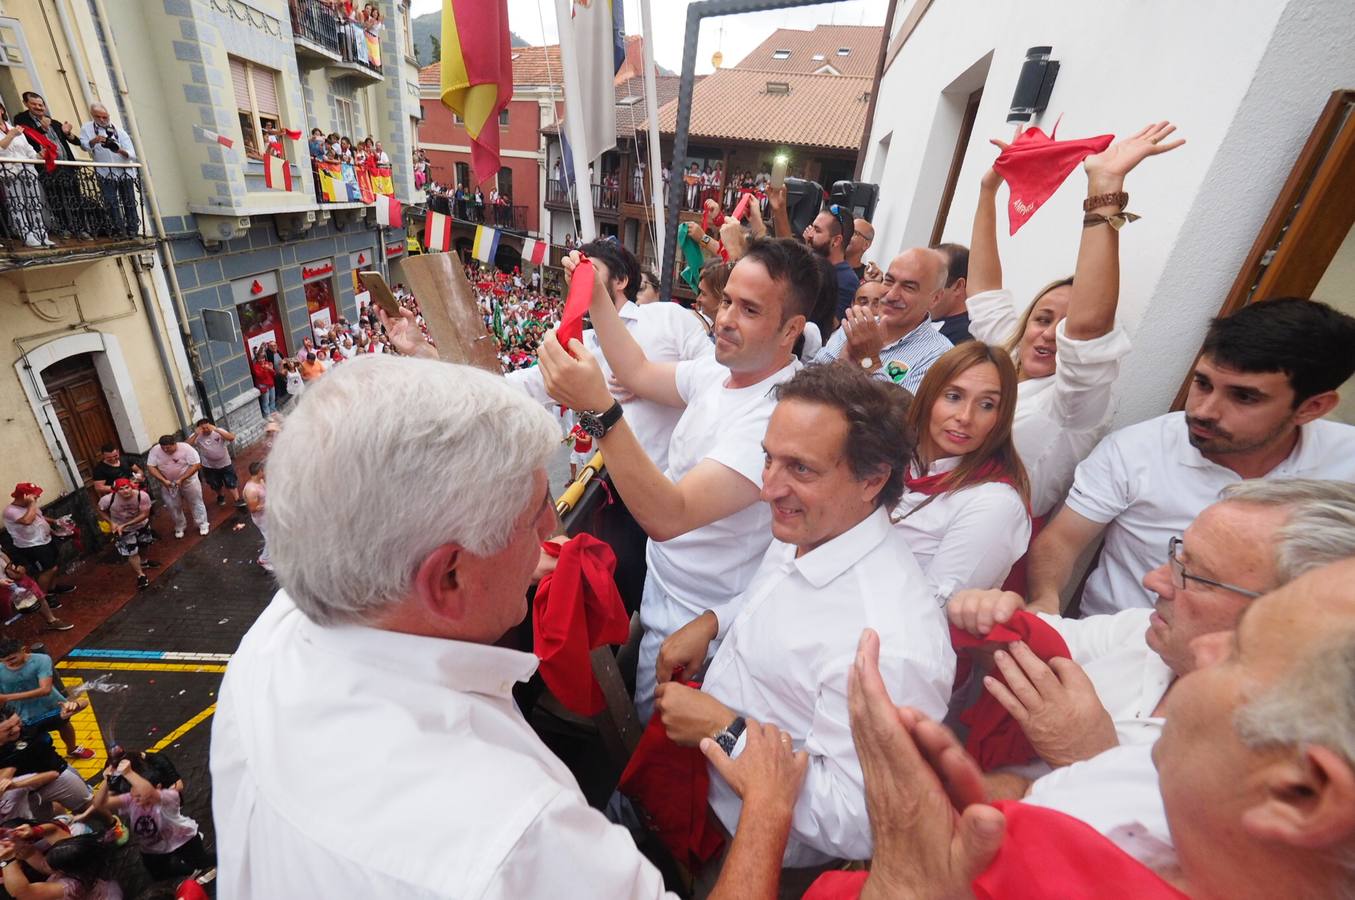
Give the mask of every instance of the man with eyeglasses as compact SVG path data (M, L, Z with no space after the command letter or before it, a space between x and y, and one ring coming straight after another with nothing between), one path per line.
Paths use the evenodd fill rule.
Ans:
M988 775L987 786L992 798L1018 798L1081 818L1140 859L1171 848L1150 751L1162 731L1167 697L1176 681L1197 667L1192 645L1200 636L1231 630L1253 600L1329 563L1355 555L1355 484L1307 479L1255 480L1232 484L1179 535L1169 538L1162 563L1142 577L1144 587L1157 597L1154 609L1133 609L1076 620L1040 613L1066 642L1072 659L1039 660L1023 643L1011 644L993 660L1008 684L985 678L984 686L1014 718L1043 762L1017 770ZM951 598L947 610L952 626L983 636L1023 606L1024 598L1008 591L963 591Z
M948 269L946 258L939 252L925 248L912 248L896 256L890 263L884 278L885 292L876 311L864 306L853 306L840 316L842 324L813 359L815 364L843 361L915 392L931 364L952 347L951 342L930 326L929 313L944 288Z
M123 235L133 235L139 230L140 218L137 191L137 170L110 166L98 166L96 171L106 206L116 232ZM90 106L91 121L84 123L79 134L79 142L96 163L135 163L137 159L129 134L113 125L108 109L103 104L95 103Z
M854 220L849 210L834 203L819 213L804 230L802 234L803 239L816 254L825 258L833 264L838 290L838 300L835 312L836 318L841 319L852 303L860 280L846 259L847 248L854 238Z

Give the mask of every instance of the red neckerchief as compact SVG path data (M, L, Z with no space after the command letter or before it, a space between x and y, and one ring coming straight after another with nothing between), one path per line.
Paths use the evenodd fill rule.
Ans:
M594 282L594 266L584 255L572 276L568 295L557 331L557 339L567 351L570 340L582 340L582 322L591 304Z
M47 137L44 133L26 125L22 125L25 135L38 143L41 149L41 153L45 163L45 171L49 174L54 172L56 168L56 161L60 154L56 144Z
M948 471L919 476L905 474L905 485L907 490L933 496L958 488L958 486L945 483L955 470ZM972 475L972 484L995 481L1015 487L1012 479L1003 471L997 461L989 461Z

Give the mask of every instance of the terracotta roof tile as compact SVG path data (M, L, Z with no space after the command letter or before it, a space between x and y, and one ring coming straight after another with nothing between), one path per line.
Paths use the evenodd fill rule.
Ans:
M788 73L815 73L828 64L840 75L873 77L883 30L880 26L820 25L811 30L778 29L734 67ZM789 50L789 56L778 60L773 54L778 50ZM848 51L846 55L839 55L840 48Z
M694 139L733 140L838 149L856 149L860 143L872 79L868 77L801 74L736 68L719 70L705 78L694 87L689 135ZM671 134L675 130L677 99L664 104L660 111L660 132ZM768 82L786 85L789 93L768 93Z

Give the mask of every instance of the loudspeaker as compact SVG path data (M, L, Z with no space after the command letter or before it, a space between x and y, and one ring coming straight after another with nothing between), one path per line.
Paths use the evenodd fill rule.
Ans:
M1059 62L1051 59L1052 46L1039 46L1028 49L1014 93L1007 118L1007 123L1023 123L1031 121L1033 117L1046 109L1060 66Z
M784 181L787 192L787 213L793 235L799 236L819 213L823 205L823 188L816 182L800 178L788 177Z
M829 203L849 208L854 218L863 218L870 222L878 199L879 185L842 180L834 183L831 189Z

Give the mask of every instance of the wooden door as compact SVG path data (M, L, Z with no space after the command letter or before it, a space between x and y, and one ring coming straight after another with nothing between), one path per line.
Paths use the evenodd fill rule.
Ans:
M81 354L56 363L43 371L44 385L54 405L58 421L81 477L88 482L94 461L99 458L99 450L106 443L118 443L117 431L93 361L93 354Z

